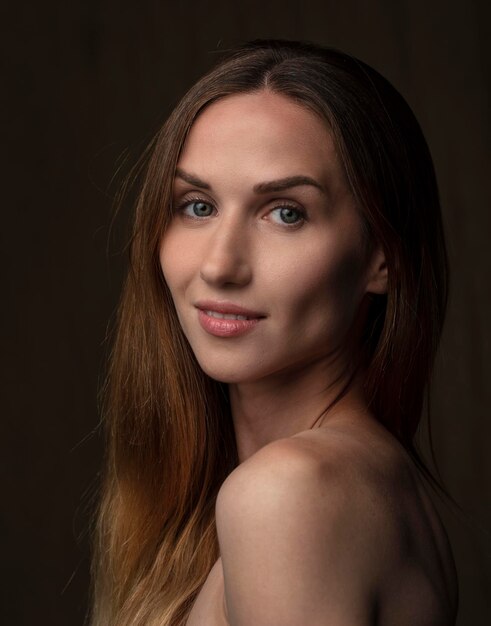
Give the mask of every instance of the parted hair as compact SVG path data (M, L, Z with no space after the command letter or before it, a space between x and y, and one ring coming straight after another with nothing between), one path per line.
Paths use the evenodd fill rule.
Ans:
M364 383L369 406L379 421L400 441L430 482L440 487L415 447L415 436L425 405L434 359L442 329L447 299L447 262L437 185L431 157L419 124L405 100L386 79L365 63L339 51L304 42L280 40L255 40L230 51L185 94L146 150L134 216L127 275L120 303L105 387L103 412L106 442L105 464L94 539L91 626L183 626L196 596L219 553L215 524L215 499L222 482L238 462L226 385L210 378L201 370L183 333L159 263L159 247L172 215L172 191L176 165L192 123L208 104L230 95L267 89L291 99L319 115L331 131L342 166L361 215L369 243L382 245L388 268L388 289L385 295L372 295L363 341L365 358Z

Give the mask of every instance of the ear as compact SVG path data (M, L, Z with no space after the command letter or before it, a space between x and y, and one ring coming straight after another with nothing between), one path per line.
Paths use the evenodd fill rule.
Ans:
M388 271L384 252L380 246L377 246L373 251L371 256L366 289L366 293L383 294L387 293L388 285Z

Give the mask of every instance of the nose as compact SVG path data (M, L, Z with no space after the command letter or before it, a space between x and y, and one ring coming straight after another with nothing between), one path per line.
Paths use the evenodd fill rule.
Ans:
M235 286L245 286L250 282L252 275L250 261L248 257L248 248L245 224L239 220L224 220L216 226L206 244L200 270L200 275L203 280L214 287Z

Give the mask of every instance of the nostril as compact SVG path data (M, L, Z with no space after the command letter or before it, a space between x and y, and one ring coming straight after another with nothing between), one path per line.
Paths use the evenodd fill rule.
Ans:
M200 270L200 275L202 279L211 284L218 285L228 283L241 285L246 284L251 280L251 272L250 265L242 259L236 256L227 256L222 255L208 258L202 264Z
M229 285L244 286L250 282L250 274L245 272L231 274L217 273L211 273L208 271L201 271L201 278L207 283L214 286L224 286Z

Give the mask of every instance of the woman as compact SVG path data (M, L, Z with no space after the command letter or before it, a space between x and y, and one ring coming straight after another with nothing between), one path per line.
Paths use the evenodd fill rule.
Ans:
M99 516L95 571L94 625L350 625L454 625L457 608L457 579L448 539L429 497L424 477L435 483L413 445L444 316L447 266L436 182L429 152L416 120L401 96L373 68L337 51L299 42L255 41L236 50L188 91L152 144L137 204L129 272L122 300L107 392L107 466Z

